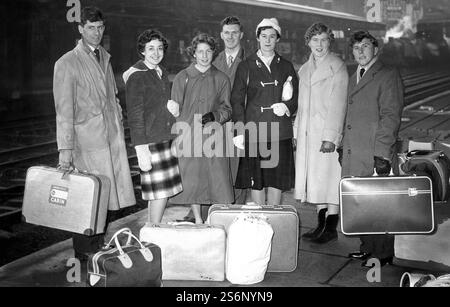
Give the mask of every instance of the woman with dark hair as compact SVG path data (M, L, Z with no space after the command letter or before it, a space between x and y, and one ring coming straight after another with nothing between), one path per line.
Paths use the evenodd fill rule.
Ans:
M180 136L177 142L177 146L184 191L171 199L171 203L180 204L191 204L196 224L203 223L200 211L200 205L223 204L231 204L234 200L229 161L224 152L225 145L223 124L231 118L230 91L230 81L226 75L211 65L214 56L217 52L217 46L214 38L206 34L199 34L193 39L188 51L195 61L187 68L178 73L174 80L172 90L172 99L179 104L180 116L177 120Z
M291 116L295 114L297 108L298 80L292 63L283 58L274 50L281 37L281 29L276 18L262 19L256 28L256 35L259 46L258 51L251 55L238 65L232 92L233 120L236 124L243 123L249 128L256 127L256 133L248 133L248 135L238 131L238 135L235 139L236 146L245 149L245 156L240 158L236 184L237 188L245 189L250 188L252 201L260 205L266 205L266 189L267 191L267 205L274 206L280 205L282 192L291 190L294 185L294 156L292 142L293 133ZM285 92L285 88L291 90Z
M345 63L329 50L334 38L332 31L328 26L320 23L315 23L305 32L305 42L311 51L310 59L299 69L299 86L298 109L294 127L294 133L297 140L296 163L295 198L316 205L318 215L318 226L301 237L305 239L321 244L337 239L337 233L336 228L338 223L339 205L338 187L341 176L341 168L336 150L341 142L346 109L348 76Z
M126 101L129 127L131 132L131 139L136 151L141 174L142 198L148 200L150 221L154 223L160 223L163 215L168 198L182 191L182 187L177 158L171 149L173 140L175 136L171 134L171 128L175 121L175 117L179 115L176 103L170 100L170 87L167 71L159 65L168 47L167 41L159 31L148 29L139 35L137 43L137 49L140 60L126 71L123 75L126 86Z

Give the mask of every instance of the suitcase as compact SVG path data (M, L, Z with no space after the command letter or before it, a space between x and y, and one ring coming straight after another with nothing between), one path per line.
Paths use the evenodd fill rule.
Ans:
M434 219L432 185L431 180L425 176L404 176L392 177L357 177L343 178L340 182L341 231L346 235L389 234L427 234L434 232Z
M272 244L271 258L268 267L268 272L291 272L295 270L297 266L298 250L298 243L299 221L297 211L294 206L286 205L274 207L269 206L237 205L212 205L210 208L207 223L214 225L223 225L226 231L237 215L243 212L262 214L266 216L273 229L274 233Z
M198 225L186 222L181 223L163 224L155 224L147 223L140 231L140 241L152 243L157 245L161 248L162 258L162 280L189 280L212 281L225 281L225 275L226 233L222 226Z
M110 181L106 176L89 174L77 171L73 171L67 172L60 169L44 166L32 166L27 171L22 212L23 218L25 222L72 232L87 235L99 234L104 232L108 207L110 188Z

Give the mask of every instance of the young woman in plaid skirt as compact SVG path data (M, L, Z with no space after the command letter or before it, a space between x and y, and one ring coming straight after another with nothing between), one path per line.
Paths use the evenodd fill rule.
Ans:
M137 49L141 60L128 69L123 75L126 86L126 101L128 117L128 122L131 132L131 139L136 151L141 174L142 198L149 201L150 223L160 223L169 197L176 195L183 190L182 186L177 157L172 148L172 142L176 135L171 135L171 129L175 121L175 117L179 116L178 105L174 101L170 101L170 87L167 71L159 65L168 46L167 41L159 31L148 29L138 36Z

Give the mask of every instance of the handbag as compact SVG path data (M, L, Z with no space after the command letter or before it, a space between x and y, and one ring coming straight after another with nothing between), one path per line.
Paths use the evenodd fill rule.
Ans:
M88 263L88 282L89 286L102 287L158 287L162 286L161 278L162 276L161 251L160 247L152 243L142 243L134 236L129 228L123 228L115 233L109 242L103 249L96 253L89 256ZM129 236L125 245L121 245L118 238L121 234ZM133 238L138 244L130 244ZM112 245L114 240L115 246Z

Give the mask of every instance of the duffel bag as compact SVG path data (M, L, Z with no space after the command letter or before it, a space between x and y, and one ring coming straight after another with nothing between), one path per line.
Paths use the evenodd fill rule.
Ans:
M433 197L434 201L447 201L449 194L449 170L450 164L449 160L442 151L436 150L419 150L410 152L406 156L406 160L400 167L405 174L410 175L428 176L432 180L433 190Z
M123 228L115 233L109 242L103 249L96 253L89 256L88 263L88 282L90 286L102 287L161 287L162 272L161 253L161 249L156 245L152 243L142 243L134 236L129 228ZM118 235L129 235L125 245L121 245L118 239ZM133 238L138 244L130 244Z

